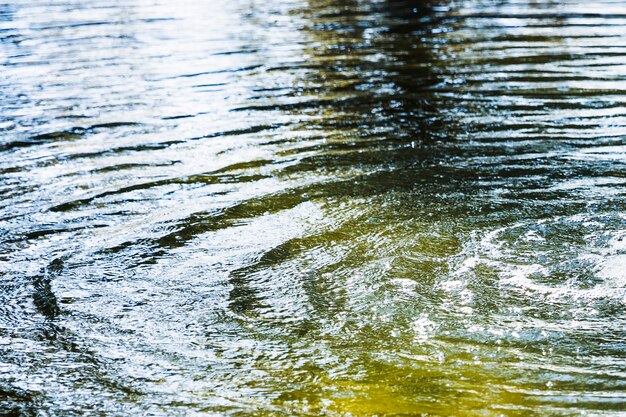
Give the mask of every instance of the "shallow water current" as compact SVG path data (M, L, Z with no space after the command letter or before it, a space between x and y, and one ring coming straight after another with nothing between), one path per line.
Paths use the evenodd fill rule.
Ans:
M626 415L626 2L614 0L465 0L424 2L412 0L131 0L23 0L0 3L0 415L19 416L523 416Z

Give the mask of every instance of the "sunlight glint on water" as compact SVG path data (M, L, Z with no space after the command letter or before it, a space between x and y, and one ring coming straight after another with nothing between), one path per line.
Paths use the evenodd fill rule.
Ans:
M626 6L619 1L421 1L417 0L143 1L34 1L0 4L0 414L25 416L384 415L620 415L626 407L626 289L625 132Z

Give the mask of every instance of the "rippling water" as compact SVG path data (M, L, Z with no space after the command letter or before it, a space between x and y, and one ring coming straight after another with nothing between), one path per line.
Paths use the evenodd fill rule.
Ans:
M371 415L618 415L626 410L626 6L622 1L457 1L373 0L49 1L31 0L0 4L0 414L22 416Z

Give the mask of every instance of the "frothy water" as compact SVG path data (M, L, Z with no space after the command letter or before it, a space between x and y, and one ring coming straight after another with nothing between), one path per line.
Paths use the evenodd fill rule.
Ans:
M626 6L617 1L514 1L325 0L104 1L31 1L0 3L0 414L25 416L390 415L620 415L626 407L626 177L626 83Z

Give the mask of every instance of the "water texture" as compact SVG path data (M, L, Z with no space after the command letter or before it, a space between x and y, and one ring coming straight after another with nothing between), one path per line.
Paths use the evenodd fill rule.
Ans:
M0 416L392 416L525 416L624 415L626 405L626 3L616 0L406 1L390 0L131 0L23 0L0 3Z

